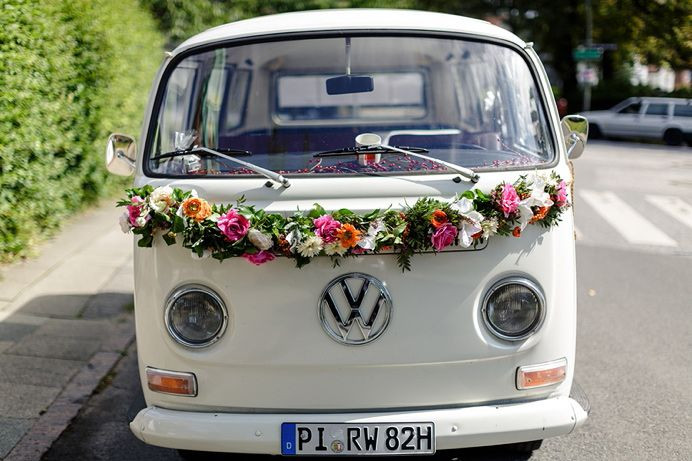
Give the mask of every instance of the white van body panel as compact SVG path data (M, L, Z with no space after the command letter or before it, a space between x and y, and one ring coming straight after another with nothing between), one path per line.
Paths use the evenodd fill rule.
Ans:
M574 374L576 330L576 280L573 214L570 209L556 228L528 227L520 238L494 237L481 249L415 255L412 272L401 272L393 255L369 255L347 259L336 269L325 256L298 270L292 261L282 257L258 268L237 257L221 262L195 258L181 245L168 246L158 237L151 248L135 248L135 311L140 372L147 406L130 425L134 433L147 443L183 449L280 454L278 427L288 419L325 422L426 420L435 422L439 449L519 442L569 433L587 418L581 406L569 397ZM169 186L192 190L213 203L233 203L241 195L255 207L287 215L318 202L328 211L347 207L357 213L386 208L401 209L424 197L448 200L473 186L486 192L503 182L511 183L534 171L547 176L554 171L570 184L573 178L566 157L557 111L544 69L533 49L508 31L477 20L442 14L396 10L334 10L275 15L219 26L187 40L167 57L153 85L141 139L146 140L156 94L162 75L174 56L198 47L231 40L297 32L390 30L456 34L505 42L523 53L537 77L536 86L546 102L547 127L555 142L556 161L536 169L483 170L478 184L452 182L453 174L291 178L290 188L265 187L266 178L148 178L141 164L146 142L141 142L134 185ZM343 346L326 335L319 322L317 302L328 281L349 272L366 273L386 282L393 301L392 321L384 335L364 346ZM481 317L482 298L493 283L512 274L528 277L543 290L547 303L545 320L537 333L522 341L508 342L491 335ZM191 283L207 285L223 299L229 314L228 329L218 342L205 349L189 349L171 340L163 318L167 297L178 287ZM567 378L558 385L528 390L516 390L517 367L563 359L567 359ZM199 391L194 398L152 392L147 388L146 367L194 373Z

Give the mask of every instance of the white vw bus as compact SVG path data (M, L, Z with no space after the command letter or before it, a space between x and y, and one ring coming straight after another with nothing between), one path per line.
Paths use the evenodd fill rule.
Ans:
M560 122L545 72L530 43L486 22L443 14L398 10L326 10L261 17L213 28L188 40L168 55L153 86L139 146L127 135L111 135L106 154L110 172L135 175L134 187L121 202L123 231L135 234L135 312L140 372L146 405L129 425L136 436L148 444L179 449L187 458L204 451L285 455L407 455L486 445L503 445L530 452L546 438L570 433L587 419L588 404L574 385L576 322L575 252L569 159L580 156L587 136L587 120L574 115Z

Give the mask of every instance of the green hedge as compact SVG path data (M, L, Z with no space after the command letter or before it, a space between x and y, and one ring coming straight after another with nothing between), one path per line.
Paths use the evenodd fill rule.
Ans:
M85 204L92 202L114 187L115 181L108 176L103 165L103 151L109 131L121 131L138 135L145 103L154 73L161 61L163 39L150 15L134 0L57 0L45 1L1 0L0 5L0 260L8 260L26 254L37 240L59 227L60 223Z

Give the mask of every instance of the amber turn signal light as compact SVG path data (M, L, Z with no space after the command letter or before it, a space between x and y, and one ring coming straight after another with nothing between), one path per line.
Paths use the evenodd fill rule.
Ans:
M197 385L195 375L192 373L170 371L147 367L146 372L148 387L152 391L161 393L186 396L191 396L193 397L197 395Z
M516 387L520 390L536 388L557 384L563 381L566 376L567 361L564 357L557 360L549 362L521 367L517 369L516 382Z

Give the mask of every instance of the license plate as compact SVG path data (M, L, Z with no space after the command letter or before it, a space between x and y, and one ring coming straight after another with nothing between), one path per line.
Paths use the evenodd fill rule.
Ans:
M435 443L434 424L430 422L418 422L416 423L354 424L336 423L283 423L281 427L281 451L283 455L345 455L349 456L360 455L421 454L435 454Z

